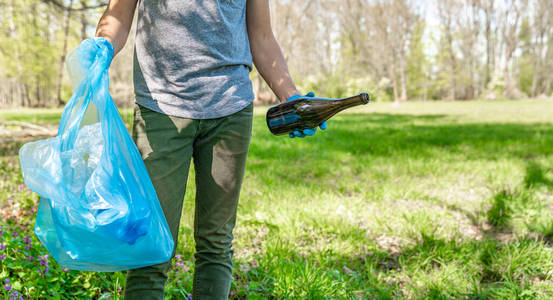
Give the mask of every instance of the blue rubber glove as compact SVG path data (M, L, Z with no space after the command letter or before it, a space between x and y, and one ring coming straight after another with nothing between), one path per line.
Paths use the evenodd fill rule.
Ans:
M298 137L302 138L306 136L311 136L315 134L317 130L317 128L312 128L306 127L302 130L296 130L292 132L288 133L290 138ZM327 121L320 123L319 128L324 131L327 127ZM299 95L295 95L286 100L286 102L288 102L294 100L301 97L303 97ZM310 92L303 96L304 97L313 97L315 96L314 92Z

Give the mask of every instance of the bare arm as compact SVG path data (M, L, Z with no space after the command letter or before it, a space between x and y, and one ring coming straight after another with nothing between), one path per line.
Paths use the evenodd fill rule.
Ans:
M137 0L110 0L106 9L99 21L96 32L96 37L103 37L110 41L114 47L114 56L124 47L131 27Z
M271 28L269 2L268 0L247 0L247 27L253 61L258 71L282 103L290 97L298 93L298 92L289 73L287 65L279 45L275 38Z

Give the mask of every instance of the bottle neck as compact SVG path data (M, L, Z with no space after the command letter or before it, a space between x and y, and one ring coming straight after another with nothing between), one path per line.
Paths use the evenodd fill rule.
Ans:
M340 99L341 102L342 100L344 104L351 104L355 105L366 104L370 102L370 101L369 97L367 93L361 93L361 94L354 96L346 98Z
M354 96L337 100L337 103L341 104L340 105L340 110L341 110L355 106L369 103L370 100L368 94L364 93L361 93L361 94Z
M370 98L368 94L366 93L361 93L361 94L354 96L346 98L336 99L327 98L319 97L307 97L305 98L301 97L297 99L301 99L314 100L327 101L353 101L354 103L361 104L366 104L370 102Z

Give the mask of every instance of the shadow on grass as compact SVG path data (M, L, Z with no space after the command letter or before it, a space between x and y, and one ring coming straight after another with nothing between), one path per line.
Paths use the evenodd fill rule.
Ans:
M549 271L552 266L550 252L542 241L531 238L522 238L507 242L500 242L494 239L484 238L480 240L470 240L461 242L453 240L446 240L423 234L420 242L416 245L401 252L397 257L399 268L408 269L415 268L429 275L444 269L448 270L438 279L432 278L420 279L427 284L421 289L419 297L426 299L456 299L460 298L479 299L493 299L516 296L521 290L529 289L528 283L549 278ZM465 282L465 286L459 286L459 282ZM467 282L468 277L473 282ZM531 296L533 291L527 291Z
M536 162L531 161L527 163L525 178L522 185L515 188L504 188L499 190L490 200L491 206L484 212L485 220L478 219L481 213L468 211L455 205L446 205L447 209L460 213L468 219L475 228L478 228L485 238L501 241L512 238L512 233L513 229L512 220L515 214L523 213L529 207L535 209L544 205L535 200L535 189L544 186L549 189L553 188L552 181L546 177L548 168L546 168ZM527 224L531 232L534 236L538 236L548 243L553 242L553 221L545 224Z
M375 299L395 299L399 298L418 299L495 299L514 298L521 292L536 297L536 291L531 290L531 283L546 280L551 277L549 273L553 265L551 251L539 240L522 238L515 241L501 242L492 239L470 240L462 241L437 238L432 235L422 234L418 243L397 253L374 250L354 256L344 255L330 251L322 253L301 254L296 251L294 245L285 241L267 249L267 255L260 258L259 267L253 271L237 274L237 282L259 282L259 292L272 291L273 298L304 298L315 297L346 298Z
M489 224L498 229L508 229L510 226L510 222L512 218L513 208L513 202L518 201L519 199L519 195L510 191L506 190L502 190L494 196L492 202L492 206L487 212L487 219Z
M530 224L529 229L539 234L548 245L553 246L553 220L548 221L542 224Z
M543 166L535 162L530 162L527 166L526 171L526 175L524 179L524 183L526 188L538 187L540 186L553 187L553 179L547 176L548 173L553 171L552 169L543 167Z
M352 175L358 175L375 160L390 160L392 166L400 161L413 160L452 163L480 161L517 160L528 160L553 154L553 124L485 123L456 123L454 117L437 115L355 114L339 116L329 122L329 129L314 136L301 139L270 135L261 116L256 119L254 136L250 148L248 168L253 171L262 170L271 170L271 175L288 184L317 185L316 179L332 173L351 158L359 162L350 166Z
M511 221L514 214L520 213L529 208L538 209L542 209L544 205L535 200L536 190L543 187L547 189L553 190L553 181L547 176L550 169L534 161L527 162L526 172L522 185L513 190L509 189L504 189L498 192L493 198L491 207L486 214L488 224L492 226L488 233L508 232L512 230L512 226ZM553 222L538 225L532 224L528 224L531 230L550 243L553 236Z
M553 124L483 123L457 124L441 115L420 115L374 114L352 114L329 121L329 128L323 134L319 133L315 136L303 139L307 146L298 148L296 144L290 147L285 147L280 143L274 143L278 138L281 142L286 137L275 137L263 128L257 131L252 144L252 155L259 158L274 158L275 152L288 157L295 157L298 151L305 151L306 147L319 151L346 152L355 155L369 155L375 157L390 157L399 156L422 157L431 157L442 151L460 155L463 159L497 159L503 157L510 157L531 158L539 154L553 154ZM309 155L318 155L315 150Z
M371 114L350 114L333 118L329 123L329 130L314 137L304 139L303 147L296 147L299 141L294 140L290 147L282 147L285 137L276 137L270 134L265 126L264 116L256 117L256 133L252 142L250 156L261 159L275 159L275 153L279 153L281 157L297 158L308 147L314 151L309 155L318 155L317 151L344 152L362 156L385 157L403 156L418 157L431 157L440 152L447 152L460 155L465 159L494 159L511 156L530 159L538 154L553 154L553 124L482 123L462 124L452 123L451 116L441 115L407 115L375 113ZM0 156L17 155L22 144L30 140L18 140L0 141ZM536 172L536 176L528 179L534 183L540 179ZM127 116L123 118L128 122L132 121Z

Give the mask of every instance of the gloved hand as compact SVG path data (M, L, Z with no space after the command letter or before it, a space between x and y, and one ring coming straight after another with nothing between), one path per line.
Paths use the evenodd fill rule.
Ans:
M312 128L306 127L302 130L296 130L292 132L288 133L290 138L298 137L302 138L306 136L311 136L315 134L317 130L317 128ZM295 95L286 100L286 102L288 102L294 100L301 97L303 97L299 95ZM326 122L322 122L319 126L321 130L325 130L327 127L327 122L325 121ZM315 96L314 92L310 92L303 96L304 97L313 97Z
M93 66L99 67L103 69L108 69L113 58L114 52L113 45L106 39L102 37L96 37L83 40L80 45L67 56L66 61L67 69L70 76L69 76L72 80L73 87L76 88Z

